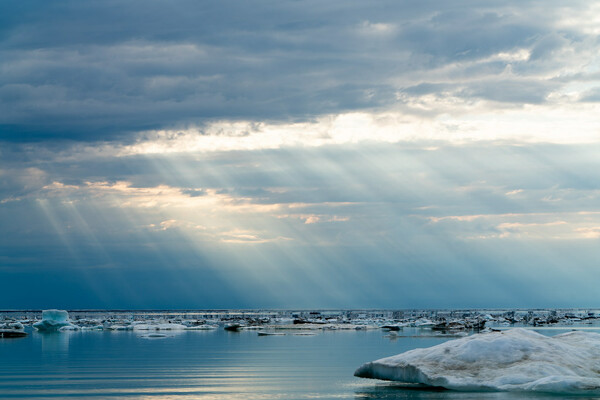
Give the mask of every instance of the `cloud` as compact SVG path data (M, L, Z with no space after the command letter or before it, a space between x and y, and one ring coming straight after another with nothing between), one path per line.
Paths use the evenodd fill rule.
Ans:
M429 217L434 224L441 224L440 229L448 229L457 237L468 240L512 239L537 240L563 240L596 239L597 233L598 219L600 215L598 211L581 211L577 212L565 212L543 213L515 214L458 215L457 216Z
M467 1L452 4L405 2L383 2L368 5L357 2L334 2L327 5L295 3L227 3L209 5L183 1L176 7L161 1L121 3L117 1L89 4L66 0L61 2L30 2L26 5L2 4L0 103L0 140L21 142L66 139L82 141L133 140L140 131L183 129L219 120L287 123L311 121L322 116L356 112L398 112L426 119L449 112L466 112L464 105L483 100L472 112L491 111L528 104L566 104L562 97L568 85L580 84L576 93L587 93L590 83L582 84L594 74L598 48L589 19L595 5L578 2L565 11L559 3L529 4L506 2L475 5ZM425 110L414 106L428 100L422 96L431 94L438 102ZM458 102L451 107L441 99Z
M6 186L0 188L0 202L24 210L44 201L44 213L77 231L84 228L104 237L103 228L112 223L117 231L143 230L149 226L154 233L176 231L193 241L218 242L226 235L233 244L234 237L225 232L246 232L245 242L261 242L283 238L318 246L333 241L347 245L376 240L397 241L404 235L449 237L466 239L479 237L492 238L521 233L522 238L530 237L534 226L566 221L553 236L557 238L581 238L598 223L594 214L600 194L597 160L597 145L511 144L480 142L457 144L439 142L431 149L431 142L412 142L395 143L365 142L331 145L203 153L187 152L124 155L117 152L111 158L103 150L95 155L77 144L65 151L69 158L60 153L25 159L8 158L1 175ZM16 227L30 224L13 222ZM136 240L145 241L142 233ZM397 221L393 228L390 221Z
M513 196L518 195L518 194L523 192L523 189L514 189L516 190L512 190L505 193L505 195L509 196Z

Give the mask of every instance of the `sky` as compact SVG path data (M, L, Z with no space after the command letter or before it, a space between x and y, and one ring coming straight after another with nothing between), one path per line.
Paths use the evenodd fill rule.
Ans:
M599 307L600 245L600 4L588 1L351 1L294 1L25 0L0 3L0 309L388 308L468 308Z

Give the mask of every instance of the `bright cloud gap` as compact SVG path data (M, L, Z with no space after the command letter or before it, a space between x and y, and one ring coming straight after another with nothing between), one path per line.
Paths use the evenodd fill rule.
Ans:
M120 146L116 151L118 155L150 154L275 149L282 148L353 144L364 142L387 143L418 143L459 145L465 143L484 141L521 144L526 143L549 143L560 144L597 143L600 139L600 121L588 117L600 111L600 107L592 106L561 110L532 107L526 109L512 110L502 114L494 113L455 117L444 115L433 121L425 121L398 113L349 113L322 117L313 122L293 123L276 123L245 121L215 121L202 126L183 129L148 131L140 134L136 143ZM112 145L107 145L113 155L115 151Z

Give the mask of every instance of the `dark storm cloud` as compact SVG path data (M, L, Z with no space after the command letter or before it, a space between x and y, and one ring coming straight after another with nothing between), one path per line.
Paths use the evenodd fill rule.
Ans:
M213 119L304 120L328 113L390 107L396 103L396 93L411 84L459 86L452 95L518 104L544 102L546 95L558 85L536 76L537 72L558 69L565 64L559 53L586 40L586 35L554 27L560 16L551 3L468 2L323 2L307 1L285 2L97 1L25 1L0 4L0 140L25 141L61 138L92 141L116 139L141 130L180 127ZM492 55L523 49L531 50L530 61L487 60ZM508 65L522 75L511 80L497 78ZM448 74L434 76L432 71L458 63L466 63ZM481 77L477 83L457 82L475 73Z

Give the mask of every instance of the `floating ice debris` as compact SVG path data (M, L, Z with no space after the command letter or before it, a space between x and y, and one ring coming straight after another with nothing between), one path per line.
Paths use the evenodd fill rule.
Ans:
M600 394L600 334L587 332L575 331L551 337L544 336L535 332L522 329L514 329L510 331L482 333L450 341L428 348L412 350L401 354L367 363L356 370L355 376L361 377L423 384L464 391L492 390L503 391L527 391L542 392Z
M39 331L51 332L49 331L57 331L63 327L71 326L69 319L68 312L64 310L58 310L53 309L49 310L42 310L42 320L32 325Z
M182 322L183 325L185 325L185 330L213 330L218 329L218 326L205 323L207 322L205 321L197 320L193 321L187 320Z
M100 331L104 329L103 325L91 325L89 326L79 326L80 329L84 331Z
M104 329L116 331L122 331L133 330L133 325L120 325L114 324L116 325L104 325Z
M423 318L415 321L414 324L415 327L430 327L436 325L436 323L428 319Z
M184 330L213 330L218 329L218 326L206 324L202 325L186 326L185 326Z
M24 327L22 323L18 322L7 322L5 323L0 323L0 330L19 331L25 330L24 329Z
M73 321L71 321L73 325L82 330L101 330L104 328L103 327L100 321L96 319L81 318L77 318Z
M77 331L81 329L79 326L71 325L66 325L68 326L64 326L60 328L59 327L59 331Z
M163 330L183 330L189 328L184 325L173 323L151 323L149 324L136 324L133 326L133 330L154 330L158 331Z
M259 331L257 332L258 336L282 336L286 335L285 333L281 332L275 332L263 331Z
M24 331L24 327L22 323L18 322L6 322L4 323L0 323L0 339L7 338L14 338L23 337L27 335Z

